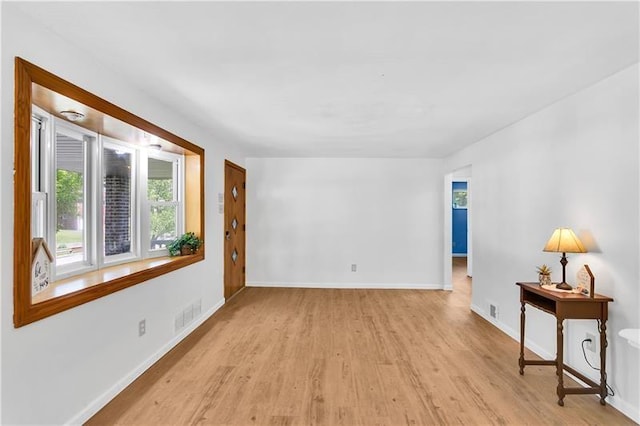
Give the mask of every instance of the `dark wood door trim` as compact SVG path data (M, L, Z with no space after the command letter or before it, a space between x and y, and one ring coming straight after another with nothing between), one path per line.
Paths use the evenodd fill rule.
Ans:
M228 166L234 168L239 171L246 175L246 169L230 161L225 159L225 166Z

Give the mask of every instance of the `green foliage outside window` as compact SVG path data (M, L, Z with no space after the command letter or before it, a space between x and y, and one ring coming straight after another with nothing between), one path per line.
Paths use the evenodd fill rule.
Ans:
M455 189L457 190L453 190L453 208L462 208L466 209L467 207L467 190Z
M173 184L172 179L149 179L148 184L148 199L152 201L173 201Z
M57 231L62 230L63 217L74 217L78 215L78 203L81 203L83 199L83 178L81 173L66 170L58 169L56 179L56 191Z
M176 228L176 211L174 207L160 206L152 206L151 209L150 221L151 241L158 239L166 234L174 235ZM173 183L171 179L150 179L148 182L148 199L152 201L173 201Z

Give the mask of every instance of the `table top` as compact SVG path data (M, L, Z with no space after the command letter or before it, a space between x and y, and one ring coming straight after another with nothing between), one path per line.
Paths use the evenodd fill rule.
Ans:
M515 284L526 290L544 297L551 300L565 302L583 302L600 303L613 302L614 299L604 295L596 294L592 297L578 293L559 292L547 290L543 288L536 282L518 282Z

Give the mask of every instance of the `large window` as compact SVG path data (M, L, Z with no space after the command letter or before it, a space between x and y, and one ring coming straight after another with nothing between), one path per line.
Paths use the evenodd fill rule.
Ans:
M196 254L174 258L168 257L167 244L183 232L193 232L204 240L204 150L23 60L16 58L14 262L14 325L18 327L204 259L204 245Z
M108 266L153 257L168 256L167 244L184 232L183 215L184 208L183 161L183 155L161 152L145 146L137 146L98 134L58 118L33 105L33 128L31 141L33 186L31 219L34 237L42 237L46 241L53 241L51 277L54 282L63 278L71 277ZM39 295L36 300L44 300L46 296ZM46 176L49 170L53 173L48 180Z

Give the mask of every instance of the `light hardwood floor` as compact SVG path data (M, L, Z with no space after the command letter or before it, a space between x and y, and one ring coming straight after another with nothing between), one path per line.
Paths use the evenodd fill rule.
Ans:
M454 291L283 289L275 288L248 288L239 294L90 420L88 424L164 424L267 425L345 425L538 424L635 424L610 406L602 407L594 396L572 395L566 397L564 408L556 404L554 368L528 366L523 377L518 374L518 343L469 310L471 285L459 264L454 273Z

